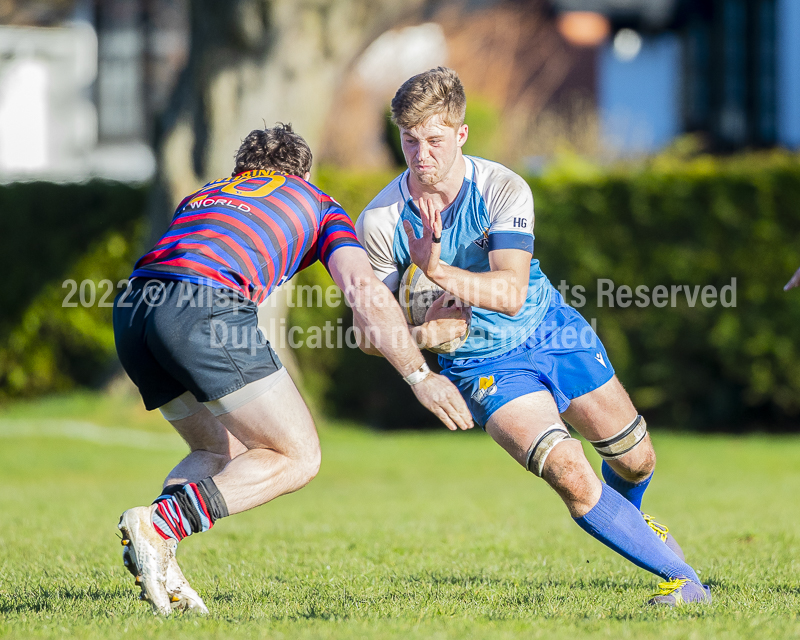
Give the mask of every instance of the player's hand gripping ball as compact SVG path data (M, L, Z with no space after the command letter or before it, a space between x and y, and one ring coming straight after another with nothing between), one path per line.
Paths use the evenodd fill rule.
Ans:
M401 280L399 290L399 302L408 323L419 327L426 322L426 314L433 304L446 292L428 278L413 262L405 272ZM433 352L443 354L453 353L465 343L469 335L469 319L472 315L468 313L467 329L462 336L429 348ZM458 302L454 298L448 302L444 306L452 306Z

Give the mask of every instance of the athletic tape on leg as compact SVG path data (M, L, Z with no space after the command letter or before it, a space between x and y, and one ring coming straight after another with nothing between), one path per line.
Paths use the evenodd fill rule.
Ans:
M640 414L634 421L614 436L600 441L589 441L603 459L610 460L618 458L630 451L640 443L644 438L647 432L647 423Z
M205 405L214 416L218 417L224 414L229 413L246 405L271 389L286 376L288 376L288 370L283 366L282 368L259 380L249 383L240 389L214 401L206 402Z
M159 408L164 418L169 421L175 421L187 418L197 413L202 410L203 406L190 391L186 392Z
M534 473L537 477L541 477L546 459L554 447L561 442L565 440L571 439L568 430L561 424L554 424L539 435L530 448L527 456L526 467L530 472Z

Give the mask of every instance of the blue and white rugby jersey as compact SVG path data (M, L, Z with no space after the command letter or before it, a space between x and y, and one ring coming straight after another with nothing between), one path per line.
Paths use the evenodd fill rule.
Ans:
M522 178L501 164L475 157L465 156L466 173L463 185L455 201L442 212L443 229L440 259L454 267L473 272L490 272L489 252L498 249L514 248L533 252L534 206L530 188ZM408 169L381 191L362 213L356 223L357 237L366 250L375 273L392 291L397 292L402 275L411 263L407 238L402 225L403 220L410 220L419 238L422 231L422 222L407 187ZM536 259L532 259L526 303L515 317L474 307L469 339L454 353L441 358L484 358L502 354L520 345L533 333L544 316L549 305L551 288Z

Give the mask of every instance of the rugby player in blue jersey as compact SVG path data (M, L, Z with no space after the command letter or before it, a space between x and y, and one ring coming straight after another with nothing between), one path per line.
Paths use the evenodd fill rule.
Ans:
M355 320L410 385L418 400L452 429L473 427L469 412L456 387L444 377L431 373L408 331L401 311L388 289L375 277L351 222L338 203L308 182L312 156L306 142L286 125L249 133L238 152L232 177L210 183L181 202L168 230L156 246L137 262L128 290L114 302L115 345L124 368L140 390L147 410L158 408L189 445L191 452L170 472L154 505L128 509L119 520L124 544L123 559L157 614L168 615L175 608L207 613L206 605L184 577L175 559L176 544L186 536L209 530L217 519L253 508L305 486L316 474L320 464L320 447L314 423L300 393L257 326L257 307L278 285L317 260L321 260L351 305ZM464 331L464 321L448 319L431 326L432 339L442 343Z
M408 169L380 192L360 216L355 227L376 274L392 291L397 291L403 273L413 261L429 279L464 303L461 311L438 302L428 311L428 320L471 315L468 338L455 352L439 357L443 373L458 386L476 422L521 465L546 481L561 497L575 521L582 529L631 561L665 580L650 601L674 606L691 601L710 601L711 597L667 529L639 511L644 493L652 478L656 458L645 424L617 379L604 348L591 327L553 288L534 258L534 213L532 193L524 180L500 164L461 153L469 132L464 120L467 100L456 72L442 67L412 77L399 88L392 102L392 117L399 130ZM578 440L571 437L560 416L592 444L602 458L603 484L593 471ZM426 324L411 329L419 344L428 347Z

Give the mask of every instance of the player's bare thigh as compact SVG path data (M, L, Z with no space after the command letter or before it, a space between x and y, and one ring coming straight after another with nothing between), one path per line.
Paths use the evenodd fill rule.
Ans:
M546 429L554 424L560 424L561 420L555 403L551 395L545 391L537 391L510 401L493 413L486 424L486 432L522 466L526 465L528 452L535 439Z
M247 450L203 404L199 403L189 391L160 409L164 415L189 446L190 452L167 476L164 485L181 484L187 482L195 482L219 472L233 459ZM188 416L180 417L188 412Z
M282 369L268 377L252 383L222 399L202 405L189 394L182 396L185 405L177 404L182 410L195 411L191 416L177 420L169 419L173 426L189 445L192 452L171 474L166 483L197 479L222 472L228 462L250 450L256 449L270 451L285 458L290 465L299 467L309 475L314 475L310 468L319 466L320 451L318 438L313 420L301 396L286 370ZM173 407L167 406L167 416Z
M195 411L191 416L177 420L168 418L172 425L194 452L200 450L233 458L250 449L271 449L290 456L308 451L309 447L318 447L318 439L313 420L293 381L284 368L267 377L252 383L220 400L202 404L191 398L184 400L190 411ZM228 410L225 403L236 407Z
M289 375L283 375L279 381L267 391L240 407L219 416L220 420L231 433L248 448L247 452L236 458L213 478L215 483L225 497L231 514L249 509L301 488L315 477L320 467L321 455L318 436L311 414Z
M217 417L227 430L248 449L271 449L289 457L301 458L319 451L319 441L315 425L309 410L291 377L283 370L271 375L280 376L279 380L266 391L244 405Z
M191 416L178 420L171 420L170 423L189 446L191 451L206 451L232 459L248 449L229 432L221 422L204 405L198 412Z
M547 391L538 391L512 400L493 413L486 425L486 431L520 464L525 468L529 450L538 436L554 424L562 424L555 401ZM558 493L567 505L574 518L584 515L598 502L602 488L601 484L583 453L581 445L577 440L566 440L554 447L546 459L543 477Z
M615 375L610 380L595 390L573 399L563 417L586 439L592 441L603 440L614 436L636 419L637 412L628 395ZM619 470L625 469L637 475L649 475L655 465L655 453L648 433L636 447L623 456L611 462L612 466Z

